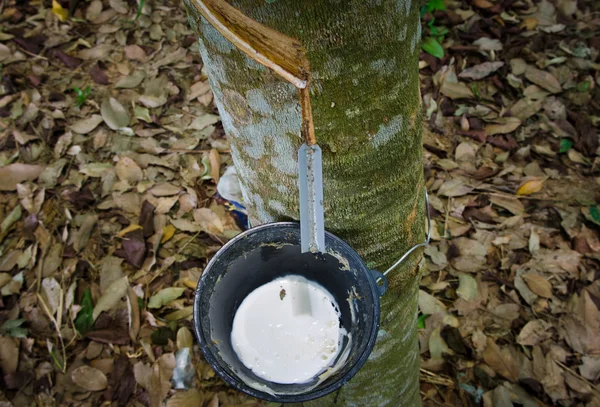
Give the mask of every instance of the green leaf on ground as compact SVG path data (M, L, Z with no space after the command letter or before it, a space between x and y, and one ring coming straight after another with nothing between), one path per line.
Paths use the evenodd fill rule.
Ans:
M573 141L569 139L561 139L560 144L560 148L559 152L562 153L564 153L568 151L573 145Z
M592 217L596 222L600 222L600 211L598 208L598 206L593 206L591 207L590 208L590 213Z
M417 324L417 328L420 329L425 329L425 326L426 328L425 321L431 316L428 314L422 314L418 317Z
M442 46L436 38L430 36L424 39L422 46L423 50L428 53L437 58L441 59L445 56L444 50Z
M81 304L81 309L78 314L74 322L75 327L80 334L85 334L91 327L93 323L93 309L94 307L91 295L91 291L88 287L84 292Z

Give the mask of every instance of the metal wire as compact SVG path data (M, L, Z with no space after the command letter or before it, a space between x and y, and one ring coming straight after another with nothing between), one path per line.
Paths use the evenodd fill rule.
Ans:
M429 202L428 193L425 189L425 199L428 228L426 241L418 244L409 249L400 259L384 272L383 271L383 276L385 276L391 271L399 265L415 250L420 247L425 247L430 243L431 235L431 219L429 209Z

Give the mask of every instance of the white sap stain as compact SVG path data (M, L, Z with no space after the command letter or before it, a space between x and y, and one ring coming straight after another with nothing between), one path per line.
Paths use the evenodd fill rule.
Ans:
M380 125L379 129L371 141L374 146L378 148L386 144L391 138L402 130L403 120L402 115L397 115L391 119L388 123L382 124Z
M276 211L277 213L281 214L285 213L286 210L284 205L280 202L275 200L271 200L268 202L268 206L272 209Z
M264 115L271 115L273 112L273 110L269 103L264 96L262 92L258 89L251 89L246 92L246 96L249 108L254 111L260 113Z
M289 192L289 188L284 185L279 184L274 187L281 193L287 193Z
M396 61L394 57L390 59L379 59L371 62L370 65L371 69L384 75L388 75L394 72Z
M411 0L404 0L406 9L405 15L408 17L410 13L411 5Z

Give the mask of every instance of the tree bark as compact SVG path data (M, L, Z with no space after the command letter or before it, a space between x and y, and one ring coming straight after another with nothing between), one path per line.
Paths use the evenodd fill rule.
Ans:
M425 238L424 185L421 142L421 107L419 89L418 62L421 35L418 2L409 0L307 0L299 1L232 0L230 4L265 25L300 40L305 46L313 75L311 96L317 140L323 151L324 188L326 229L344 239L358 251L372 268L384 270L412 246ZM301 112L296 89L240 52L196 12L192 0L186 0L192 27L198 32L201 53L225 130L230 139L232 156L241 181L244 199L252 225L298 218L297 151L300 145ZM354 379L330 396L303 404L310 406L419 406L419 358L416 324L420 255L418 251L389 275L390 288L382 298L382 318L376 346L368 361Z

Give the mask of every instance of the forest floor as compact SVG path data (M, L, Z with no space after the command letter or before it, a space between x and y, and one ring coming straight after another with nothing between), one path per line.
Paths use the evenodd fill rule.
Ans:
M77 1L71 18L58 3L50 10L49 2L2 0L0 8L0 405L116 405L187 406L256 406L259 402L225 386L195 348L190 371L175 367L178 350L194 347L191 318L194 289L208 258L241 229L222 201L215 197L216 184L231 158L194 38L181 2L147 2L136 20L137 3L124 0ZM432 37L443 35L445 54L441 59L423 52L420 68L425 116L424 143L425 171L433 220L433 242L424 250L427 267L420 294L421 391L425 406L600 406L600 193L598 129L600 125L600 4L593 0L468 0L444 2L447 9L424 14L424 39L433 53L441 51Z

